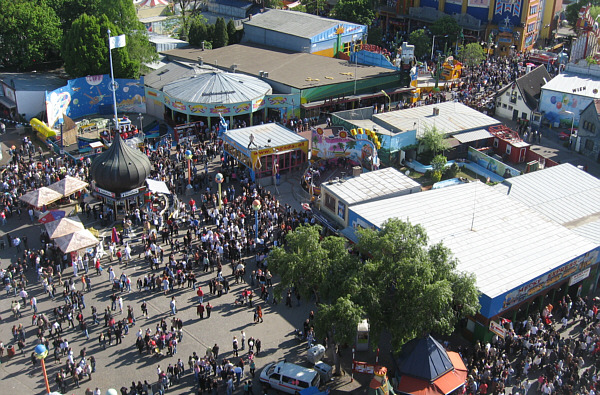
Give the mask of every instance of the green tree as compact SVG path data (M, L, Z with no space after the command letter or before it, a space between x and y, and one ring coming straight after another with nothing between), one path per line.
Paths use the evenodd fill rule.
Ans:
M214 29L213 48L218 48L223 47L227 45L229 40L227 29L224 19L222 17L218 17L215 23Z
M120 31L126 35L127 45L125 47L131 61L130 67L138 67L129 75L138 75L145 70L144 63L149 63L157 60L158 58L155 47L149 42L147 33L145 27L138 19L136 9L131 0L114 0L110 1L100 1L98 9L98 17L106 16L111 23L118 27ZM116 34L111 30L112 36Z
M590 13L591 17L595 20L600 13L600 0L578 0L580 1L570 3L566 8L565 15L568 23L573 29L576 25L576 22L579 17L579 12L581 8L591 4L592 8L590 9Z
M432 41L430 37L426 33L424 29L419 29L410 33L408 40L409 44L415 45L415 58L420 59L430 55L431 51L431 47Z
M426 129L422 137L418 139L419 143L426 151L430 151L434 156L450 148L445 139L445 135L441 132L434 126Z
M359 270L358 260L348 254L345 247L345 239L338 237L328 237L320 240L320 226L306 226L302 225L286 236L286 248L277 247L273 249L269 256L269 267L272 272L279 275L281 279L275 290L275 295L280 295L287 288L295 287L304 299L309 299L314 296L317 302L335 300L350 289L356 288L350 277ZM327 282L328 286L323 287Z
M465 46L460 47L458 56L461 62L468 66L473 67L480 65L486 57L485 51L483 47L478 43L470 43Z
M367 0L339 0L331 11L331 16L344 21L370 26L375 17L375 13L373 9L371 1Z
M399 350L404 343L416 337L432 332L443 334L450 334L459 320L468 315L475 315L479 310L478 293L473 275L456 271L457 262L452 256L451 251L441 243L430 245L425 229L419 225L415 225L396 219L390 219L383 224L380 230L366 229L358 230L359 236L357 247L362 254L371 257L365 263L365 271L362 277L362 286L358 296L369 318L371 337L377 339L384 330L390 332L394 350Z
M90 75L106 74L110 72L107 29L111 29L111 35L115 36L120 34L120 29L109 21L105 14L100 17L90 16L83 14L74 21L71 27L65 34L63 41L62 51L65 64L65 71L74 78ZM113 63L115 77L122 78L138 78L140 66L135 61L130 59L126 48L112 49Z
M201 0L175 0L175 3L180 11L181 28L180 33L180 39L184 40L188 40L188 36L189 28L191 23L191 19L200 14L202 2Z
M377 27L372 27L370 28L369 29L369 33L367 39L368 43L371 44L378 46L383 46L383 33L381 28Z
M205 17L200 14L195 16L191 18L190 23L188 37L188 41L190 45L200 47L203 41L206 42L210 42L207 30L207 21Z
M452 48L452 44L457 40L460 33L461 29L456 20L456 19L449 15L445 15L432 24L431 29L432 34L436 36L435 40L437 48L441 50L445 47L447 49Z
M230 19L227 24L227 28L228 38L229 44L235 44L239 42L238 37L238 31L233 20L234 19Z
M60 59L59 52L62 33L59 19L54 10L43 2L20 0L0 0L0 66L12 70L24 71L42 67L44 62Z
M83 14L96 15L98 11L100 0L42 0L52 8L60 19L63 31L67 31L71 26L72 22L78 17Z
M437 155L432 159L431 163L432 169L435 171L439 171L440 173L444 170L445 166L447 163L447 159L445 156L441 155Z
M358 304L352 301L351 295L346 295L338 298L333 304L320 304L318 312L315 317L315 330L318 336L327 337L329 343L327 349L332 350L335 371L339 373L341 370L341 360L339 357L339 346L353 344L356 334L357 327L360 321L364 318L365 314L364 309Z

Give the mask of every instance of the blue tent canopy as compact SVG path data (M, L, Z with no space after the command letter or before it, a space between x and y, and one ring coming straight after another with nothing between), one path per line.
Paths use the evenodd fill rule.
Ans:
M432 382L441 376L454 368L454 367L444 347L429 334L427 337L411 340L402 347L402 352L395 361L396 363L397 375L406 375Z

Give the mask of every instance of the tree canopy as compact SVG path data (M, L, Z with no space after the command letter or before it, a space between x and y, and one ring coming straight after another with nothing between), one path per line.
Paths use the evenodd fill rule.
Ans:
M415 225L396 219L392 219L385 222L379 231L371 229L358 229L359 239L357 247L362 254L370 257L366 262L360 291L358 296L368 314L371 329L371 337L376 338L384 329L392 334L392 346L397 350L406 342L414 338L432 332L443 334L450 334L460 319L467 315L473 315L479 311L478 292L476 288L474 275L456 271L457 262L452 256L451 251L441 243L430 245L425 229L419 225Z
M331 11L331 16L344 21L370 26L375 16L371 1L367 0L339 0Z
M436 47L440 50L446 47L446 49L452 48L452 43L456 42L461 31L460 25L458 23L455 18L449 15L446 15L434 22L431 26L431 31L436 37L435 41L436 43Z
M426 129L422 137L419 138L419 143L425 150L430 152L434 156L443 151L449 149L449 145L445 140L445 135L441 132L434 126Z
M430 37L426 33L424 29L418 29L410 33L408 40L409 44L415 45L415 57L419 59L429 55L431 52L431 47L432 41Z
M414 337L434 331L443 335L451 332L458 320L467 315L475 314L479 308L477 291L474 276L456 271L456 261L449 250L441 244L428 245L428 239L424 229L393 218L383 225L381 230L358 230L359 241L355 249L368 259L361 261L356 253L350 253L346 246L346 240L340 237L330 236L320 240L320 226L301 226L287 235L285 247L274 248L268 257L270 271L282 277L273 294L280 295L287 287L294 287L306 299L315 296L319 309L316 328L318 336L334 336L333 341L339 344L351 343L359 321L367 317L371 325L371 337L377 339L382 331L391 333L395 349Z
M227 27L223 18L219 17L216 21L214 27L213 48L218 48L223 47L228 45L229 39L228 33L227 31Z
M480 65L486 57L485 51L483 47L478 43L470 43L465 46L460 47L458 56L461 62L468 66L473 67Z
M21 0L0 0L0 58L0 65L8 69L23 71L41 67L44 62L60 59L59 52L62 33L60 21L54 10L44 2Z
M113 36L121 34L121 30L109 21L105 14L100 17L90 16L83 14L74 21L71 27L64 37L62 49L66 72L73 77L80 77L90 75L106 74L110 72L108 48L108 28ZM113 63L115 77L124 78L138 78L139 64L129 58L126 48L112 49Z

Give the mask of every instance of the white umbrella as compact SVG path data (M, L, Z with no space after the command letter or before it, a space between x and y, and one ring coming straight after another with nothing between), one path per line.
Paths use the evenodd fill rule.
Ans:
M47 187L42 187L27 193L19 198L21 200L35 207L41 207L61 199L64 196L60 193Z
M57 246L65 253L76 251L97 245L99 241L89 230L85 229L63 236L59 237L54 240Z
M47 187L61 194L66 197L72 194L85 188L90 184L77 178L69 176L66 176L65 178Z
M75 217L65 218L50 222L45 225L47 233L51 239L57 238L85 229L79 218Z

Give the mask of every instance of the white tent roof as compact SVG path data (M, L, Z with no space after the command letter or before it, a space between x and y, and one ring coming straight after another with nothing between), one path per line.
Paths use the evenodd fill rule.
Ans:
M171 194L171 193L167 186L165 182L150 179L146 179L146 182L150 191L152 192L166 194Z
M137 5L141 7L146 7L165 6L169 4L170 3L166 0L143 0L139 2L136 2Z
M227 104L231 104L251 101L272 93L272 89L270 85L257 78L244 74L230 73L219 71L208 71L178 80L164 86L163 92L171 98L187 102L198 103L216 104L220 103Z
M88 230L84 229L79 231L56 238L55 241L56 245L65 253L76 251L86 248L96 246L99 242L97 238Z
M50 222L45 225L46 230L50 238L53 239L67 235L75 232L84 229L84 226L81 221L78 217L72 217L68 218L64 218L54 221Z

